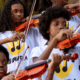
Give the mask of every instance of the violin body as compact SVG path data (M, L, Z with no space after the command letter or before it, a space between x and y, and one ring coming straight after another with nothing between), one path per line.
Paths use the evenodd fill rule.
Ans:
M80 33L76 35L74 35L72 39L66 39L60 42L59 42L57 46L61 49L63 49L68 48L80 42Z
M23 23L16 27L15 30L17 32L23 32L25 29L27 22L27 21ZM32 19L30 23L30 24L29 28L34 27L38 27L39 19Z
M70 11L71 15L72 16L73 16L80 13L80 11L76 11L74 12Z
M16 80L24 80L31 79L39 77L43 74L44 74L48 66L49 65L45 64L31 69L29 70L24 70L20 73L17 75Z

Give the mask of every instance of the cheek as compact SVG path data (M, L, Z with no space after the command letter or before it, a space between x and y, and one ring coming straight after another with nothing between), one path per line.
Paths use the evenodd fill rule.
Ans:
M5 75L7 72L7 66L4 67Z
M22 14L22 20L24 18L24 14Z
M12 13L12 16L11 16L13 20L14 22L16 18L16 15Z

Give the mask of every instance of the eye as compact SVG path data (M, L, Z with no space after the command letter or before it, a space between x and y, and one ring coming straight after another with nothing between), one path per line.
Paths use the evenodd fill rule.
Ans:
M6 66L7 64L6 60L4 63L3 61L3 65Z
M53 24L56 26L57 26L60 24L58 23Z
M63 26L66 27L66 23L64 23Z
M19 11L15 10L14 9L14 13L17 13Z
M21 9L20 13L24 13L23 9L22 11Z

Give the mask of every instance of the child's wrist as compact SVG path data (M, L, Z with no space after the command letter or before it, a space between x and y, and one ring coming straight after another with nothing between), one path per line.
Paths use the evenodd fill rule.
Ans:
M54 39L56 42L57 44L59 42L58 38L54 37Z
M11 37L9 37L8 39L7 37L7 42L11 42Z

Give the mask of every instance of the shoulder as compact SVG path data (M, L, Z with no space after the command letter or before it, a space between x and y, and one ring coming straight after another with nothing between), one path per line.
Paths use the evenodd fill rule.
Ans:
M1 32L0 35L0 40L2 38L3 39L9 37L11 37L13 35L12 31L4 31L6 32Z
M39 57L47 47L48 46L38 46L40 47L36 47L32 49L31 53L31 57L35 57L33 56L38 57Z

